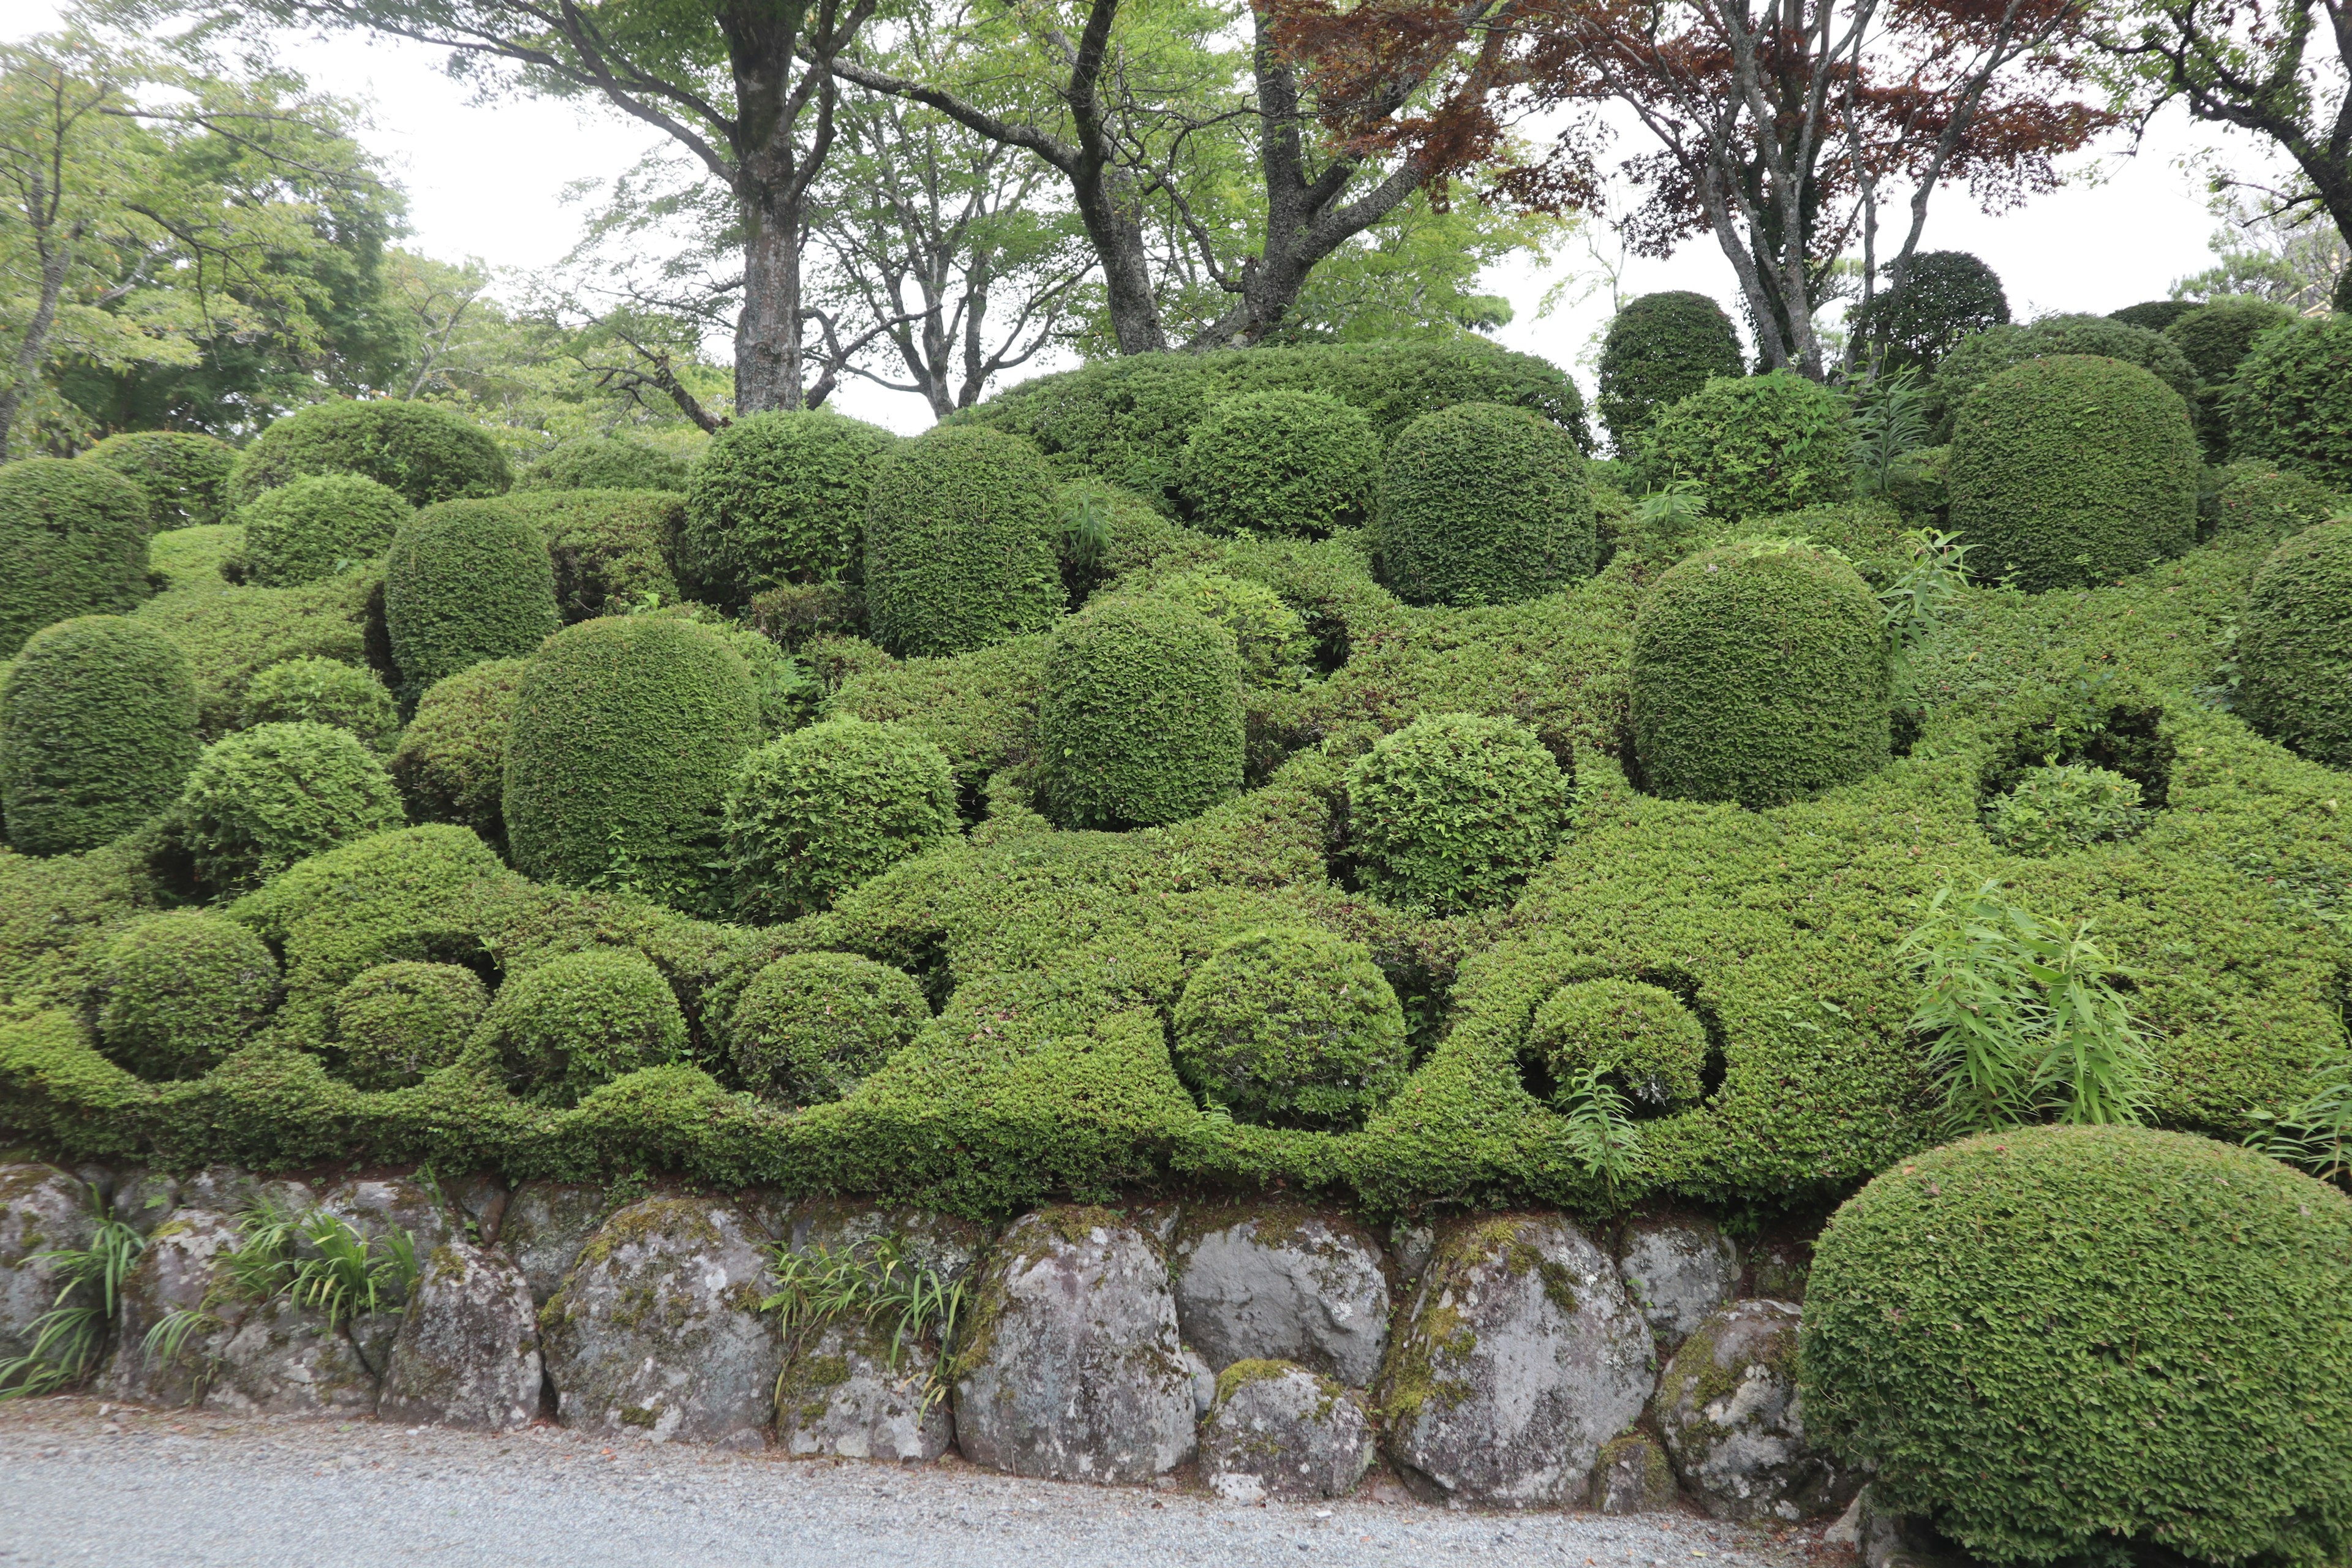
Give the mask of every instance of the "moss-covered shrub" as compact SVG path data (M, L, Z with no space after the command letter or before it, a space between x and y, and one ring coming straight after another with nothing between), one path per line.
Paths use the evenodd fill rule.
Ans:
M1879 292L1854 312L1853 330L1860 331L1883 369L1892 371L1909 365L1929 370L1964 337L2010 321L2010 309L1999 277L1976 256L1960 251L1936 251L1915 254L1901 286Z
M1702 1096L1709 1042L1704 1025L1676 995L1660 986L1638 981L1606 978L1564 984L1537 1008L1528 1030L1528 1047L1559 1093L1595 1068L1612 1080L1637 1109L1658 1112L1696 1104Z
M526 491L478 506L502 506L537 527L545 542L554 574L559 613L565 623L625 612L651 603L668 604L682 596L671 565L684 523L685 500L677 491L612 489Z
M1346 781L1349 845L1366 889L1392 902L1450 913L1503 903L1557 849L1567 807L1568 779L1529 728L1515 721L1455 712L1427 717L1379 741L1349 769Z
M0 465L0 658L12 657L36 630L77 616L127 614L146 596L151 508L147 492L103 467L55 458L37 458Z
M1038 724L1042 808L1048 817L1067 827L1124 828L1159 826L1190 818L1241 788L1245 741L1239 659L1232 634L1194 609L1168 599L1098 599L1057 629L1047 650Z
M292 586L327 578L383 553L415 510L398 492L356 473L307 475L262 493L239 510L238 518L246 529L240 563L247 580L265 587Z
M2352 490L2352 313L2338 313L2326 318L2303 320L2262 336L2237 367L2227 405L2232 458L2263 460L2305 475L2340 492Z
M1594 570L1593 501L1585 481L1585 460L1569 433L1523 410L1493 404L1464 404L1423 416L1402 431L1380 465L1378 504L1380 545L1386 579L1400 597L1412 604L1502 605L1538 596Z
M515 477L515 491L627 490L683 491L690 467L685 458L649 443L625 435L599 434L567 439Z
M1271 589L1261 583L1205 572L1180 574L1158 583L1151 595L1186 605L1224 628L1234 637L1245 683L1277 687L1295 683L1312 664L1316 647L1304 618Z
M0 676L0 805L10 845L21 851L44 855L89 849L128 832L159 814L176 798L197 753L195 687L185 656L168 637L139 622L120 616L86 616L58 623L36 633Z
M2194 544L2200 460L2185 404L2149 373L2121 362L2083 355L2053 355L2014 365L1972 390L1959 410L1948 468L1951 527L1978 548L1969 567L1987 575L2010 576L2031 591L2088 586L2138 572Z
M389 1090L411 1087L432 1072L456 1062L489 1005L489 994L481 979L470 970L454 964L407 961L374 965L353 979L335 995L330 1013L339 1076L364 1090Z
M841 1100L914 1037L931 1015L915 981L900 970L858 955L838 952L810 952L782 956L761 970L735 1004L730 1028L734 1063L745 1086L757 1093L800 1105Z
M1193 428L1186 443L1179 472L1181 490L1197 526L1219 534L1245 530L1281 533L1321 534L1364 521L1380 452L1370 422L1360 411L1328 395L1311 392L1269 391L1239 395L1217 401Z
M1364 947L1319 931L1299 928L1254 931L1222 945L1188 980L1174 1013L1174 1059L1183 1079L1210 1103L1225 1107L1238 1120L1263 1124L1328 1129L1348 1128L1387 1101L1403 1081L1409 1053L1402 1013L1392 989Z
M1991 328L1964 339L1939 363L1929 386L1939 441L1950 439L1958 412L1970 392L2013 365L2036 358L2063 355L2109 358L2144 369L2178 393L2187 405L2197 397L2197 374L2177 345L2158 331L2132 326L2109 318L2085 315L2060 315L2042 318L2031 323Z
M760 919L788 919L825 908L834 898L957 830L957 788L947 759L936 746L901 727L842 716L787 735L745 755L730 784L724 807L727 840L744 912Z
M1847 403L1837 394L1789 371L1710 382L1704 389L1659 411L1646 433L1640 460L1645 475L1656 486L1685 481L1695 486L1711 515L1726 523L1845 500L1853 491L1853 430Z
M240 509L266 491L309 475L345 473L360 474L401 493L412 505L420 508L457 498L498 496L509 489L512 479L506 458L488 434L439 406L401 400L336 400L310 405L273 422L241 452L229 479L229 500Z
M625 1074L685 1059L689 1046L687 1024L677 997L658 969L640 952L629 949L597 948L549 960L508 978L491 1004L484 1032L498 1066L517 1096L548 1104L569 1106L592 1090Z
M504 842L502 803L507 738L515 700L528 660L503 659L481 662L434 684L425 692L389 763L413 821L463 824L495 844Z
M2147 300L2109 313L2107 319L2131 326L2160 332L2182 316L2198 308L2198 302L2185 300Z
M1809 1279L1799 1372L1808 1434L1869 1470L1879 1507L1924 1515L1980 1560L2042 1563L2144 1546L2204 1563L2331 1563L2352 1549L2352 1295L2343 1285L2352 1246L2352 1207L2341 1193L2241 1147L2126 1126L2014 1129L1936 1149L1882 1174L1839 1211L1821 1237Z
M1769 807L1869 775L1887 763L1891 742L1887 649L1880 608L1867 586L1846 563L1801 546L1735 544L1695 554L1662 575L1642 605L1633 634L1631 712L1634 747L1650 789L1662 795Z
M108 437L79 455L79 460L100 466L138 485L151 499L152 527L159 531L216 524L226 520L226 485L236 455L235 448L211 436L190 432L137 431Z
M2253 578L2238 630L2239 710L2256 729L2313 758L2337 767L2352 763L2352 519L2310 526L2284 542L2263 563Z
M295 861L343 843L401 825L399 796L383 763L349 731L313 722L271 723L228 736L202 752L165 820L170 837L188 858L199 883L211 889L235 890L256 885Z
M2153 815L2143 806L2139 782L2097 765L2078 763L2048 764L2025 770L2010 790L1987 802L1982 815L1988 837L1996 844L2022 855L2049 855L2130 837L2145 827Z
M1034 447L1020 438L976 426L942 426L898 446L878 464L872 481L865 542L865 579L869 623L877 642L901 656L959 653L1051 626L1066 603L1055 550L1060 526L1051 474Z
M2302 474L2287 472L2264 464L2242 463L2230 466L2214 500L2214 538L2229 543L2273 544L2338 512L2346 503L2336 493Z
M714 603L736 606L775 584L854 579L863 568L866 509L879 463L899 442L889 432L824 409L757 414L720 430L695 466L686 488L685 521L678 546L677 567L695 593Z
M1640 297L1629 302L1612 321L1602 345L1596 410L1620 455L1637 454L1652 419L1659 410L1701 392L1712 379L1738 377L1745 367L1738 336L1728 317L1711 298L1690 291L1667 291Z
M235 921L206 911L183 910L140 917L108 941L100 961L94 997L98 1034L109 1057L143 1078L161 1079L195 1078L245 1044L266 1019L278 998L280 977L276 960L264 942Z
M530 521L507 506L428 507L402 526L391 544L383 593L384 618L394 662L413 692L480 661L529 655L560 625L553 571L545 540Z
M372 671L335 660L312 657L286 661L257 672L246 689L240 725L247 729L268 723L311 721L348 731L375 750L387 749L399 728L398 711L390 691Z

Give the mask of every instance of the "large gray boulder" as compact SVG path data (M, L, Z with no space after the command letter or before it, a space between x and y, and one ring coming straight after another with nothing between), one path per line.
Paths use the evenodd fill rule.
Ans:
M1234 1502L1252 1503L1270 1499L1299 1500L1346 1497L1356 1489L1375 1452L1372 1427L1360 1393L1287 1361L1255 1360L1234 1363L1220 1377L1216 1402L1201 1428L1201 1467L1203 1481L1218 1495Z
M373 1415L380 1385L348 1333L330 1323L326 1312L280 1297L247 1307L238 1323L210 1351L215 1358L205 1405L244 1413L350 1416Z
M1669 1458L1655 1438L1639 1432L1623 1435L1604 1445L1594 1467L1588 1502L1594 1510L1609 1515L1631 1515L1668 1510L1677 1502L1678 1494Z
M391 1349L380 1408L384 1419L498 1431L528 1426L538 1412L542 1381L534 1303L519 1268L503 1256L462 1241L447 1241L425 1261Z
M1738 1300L1711 1315L1685 1342L1662 1377L1654 1408L1658 1426L1684 1488L1717 1518L1798 1521L1837 1512L1850 1501L1864 1478L1848 1473L1806 1440L1795 1377L1801 1308L1782 1300Z
M1618 1234L1617 1264L1628 1294L1643 1314L1664 1353L1669 1354L1710 1314L1734 1298L1739 1279L1740 1263L1736 1245L1706 1217L1679 1215L1639 1218L1627 1222Z
M179 1205L236 1217L264 1203L286 1214L297 1216L318 1205L318 1189L299 1178L283 1177L266 1178L235 1166L215 1163L179 1181L176 1196Z
M132 1403L163 1405L190 1405L201 1400L223 1349L242 1321L247 1306L226 1293L221 1256L237 1245L240 1234L228 1216L205 1209L183 1207L155 1227L121 1291L114 1357L101 1385L110 1397ZM197 1313L177 1355L150 1349L150 1336L179 1312Z
M41 1255L51 1250L88 1247L96 1224L89 1185L79 1178L44 1163L0 1164L0 1361L26 1353L35 1336L34 1322L55 1305L64 1282L56 1261Z
M1647 1325L1627 1299L1612 1259L1577 1227L1558 1215L1518 1214L1454 1224L1444 1233L1391 1346L1381 1389L1391 1456L1415 1489L1464 1500L1521 1506L1561 1506L1581 1500L1601 1447L1633 1423L1653 1386L1653 1350Z
M883 1326L851 1320L827 1325L790 1360L779 1383L776 1422L780 1444L789 1454L924 1462L938 1458L953 1443L955 1428L946 1388L932 1386L938 1348L934 1342L901 1345L893 1366L891 1336Z
M1028 1215L1010 1227L983 1269L960 1362L965 1369L955 1389L960 1448L973 1462L1022 1476L1096 1481L1139 1481L1167 1471L1189 1458L1195 1443L1192 1384L1181 1352L1174 1301L1166 1266L1154 1239L1113 1211L1057 1206Z
M112 1199L113 1215L144 1237L182 1205L181 1183L169 1173L139 1167L124 1172L118 1179Z
M653 1196L621 1209L600 1228L540 1318L542 1354L558 1394L559 1419L565 1427L657 1440L752 1441L772 1418L782 1343L773 1320L758 1310L775 1284L749 1222L729 1204L700 1198Z
M516 1187L504 1207L498 1231L498 1245L520 1269L534 1302L542 1305L553 1296L587 1244L599 1228L609 1207L604 1189L600 1186L533 1181Z
M1376 1378L1387 1336L1391 1296L1381 1246L1371 1234L1339 1216L1285 1204L1186 1212L1171 1260L1181 1337L1216 1370L1254 1359L1294 1362L1355 1387L1367 1387Z

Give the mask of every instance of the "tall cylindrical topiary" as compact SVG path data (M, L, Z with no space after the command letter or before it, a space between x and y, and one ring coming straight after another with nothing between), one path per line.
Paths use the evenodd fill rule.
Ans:
M85 616L56 624L35 634L0 678L0 805L11 846L25 853L49 854L83 850L108 842L163 812L176 797L198 753L196 688L188 658L176 643L142 622L120 616Z
M1660 576L1637 614L1633 642L1631 710L1636 755L1651 791L1661 795L1768 807L1870 774L1890 757L1889 664L1883 614L1872 592L1849 563L1803 547L1776 542L1724 546L1693 555Z
M33 458L0 466L0 658L13 656L34 632L55 622L79 616L128 614L147 595L152 506L146 490L102 467L57 458Z
M1849 406L1841 395L1790 371L1718 381L1660 411L1648 429L1641 457L1641 468L1653 484L1692 483L1713 516L1729 523L1845 500L1852 495L1853 438Z
M383 554L414 510L399 493L358 474L308 475L267 491L239 510L238 518L246 529L242 562L249 580L261 586L293 586L324 578Z
M1223 945L1189 979L1173 1015L1174 1058L1181 1076L1206 1099L1244 1121L1328 1130L1349 1129L1388 1100L1403 1082L1411 1059L1402 1011L1389 983L1363 946L1311 928L1254 931Z
M515 477L515 489L553 491L594 489L679 491L685 488L689 466L686 459L641 439L623 435L599 434L564 441Z
M100 952L93 988L98 1036L109 1058L145 1078L165 1079L197 1077L240 1047L258 1029L279 997L280 975L277 961L263 939L236 921L212 911L178 910L140 917L109 938Z
M890 451L875 474L868 508L865 548L867 617L876 640L901 656L956 654L1050 627L1062 613L1066 600L1055 550L1060 526L1052 476L1037 449L1024 439L978 426L940 426Z
M312 722L271 723L230 735L202 752L164 821L169 837L187 857L198 882L213 891L249 889L305 857L404 824L398 795L382 762L349 731Z
M405 799L411 819L420 823L453 823L469 826L488 842L504 842L502 805L507 737L527 659L486 660L434 684L424 693L390 760L390 769Z
M394 663L413 692L478 662L530 654L560 624L553 570L542 534L527 519L499 504L454 503L425 509L400 527L391 544L384 584L384 615Z
M152 526L157 531L218 523L226 520L227 479L236 457L236 449L214 437L193 432L136 431L108 437L79 456L79 460L105 468L139 486L151 499Z
M1217 534L1246 530L1277 533L1319 535L1365 520L1380 450L1371 425L1363 412L1325 394L1276 389L1227 396L1214 403L1189 436L1179 467L1181 490L1197 526Z
M720 430L698 461L687 483L685 525L678 542L678 567L698 596L717 604L742 605L757 593L779 584L854 579L863 567L865 518L877 465L898 442L890 432L826 409L759 413Z
M1066 827L1121 829L1166 824L1192 817L1240 788L1245 757L1240 663L1232 634L1187 605L1164 599L1111 599L1094 602L1057 630L1046 657L1038 721L1042 810Z
M745 755L730 787L725 810L727 839L743 913L759 920L788 920L825 908L838 896L958 829L957 790L948 760L937 746L908 729L844 716L787 734Z
M1596 406L1615 449L1623 457L1636 453L1652 417L1661 409L1703 390L1710 380L1740 376L1745 367L1738 336L1730 320L1712 299L1691 291L1669 291L1637 297L1610 321L1598 369L1599 389Z
M2010 321L2010 309L1998 275L1976 256L1958 250L1918 253L1909 260L1901 284L1875 294L1867 305L1857 309L1853 324L1886 371L1909 366L1929 369L1963 337Z
M2238 627L2239 712L2257 729L2319 761L2339 767L2352 763L2352 518L2306 527L2277 547L2257 571Z
M2227 403L2232 456L2240 459L2262 459L2303 473L2339 491L2352 491L2352 313L2339 312L2329 317L2302 320L2263 335L2237 366Z
M268 490L310 474L356 473L393 489L416 508L459 498L497 496L508 490L512 480L507 459L486 432L437 405L394 399L354 401L339 399L309 406L273 422L241 452L229 480L229 500L240 508Z
M1378 508L1381 556L1389 584L1408 603L1482 605L1514 603L1550 592L1593 571L1595 548L1594 509L1581 454L1571 433L1521 408L1472 402L1425 415L1402 431L1381 463Z
M1390 901L1449 913L1500 904L1558 849L1567 808L1568 778L1531 730L1513 721L1458 713L1428 716L1381 740L1347 774L1349 838L1367 889Z
M1959 408L1948 470L1950 526L1977 549L1970 567L2037 591L2108 584L2194 545L2200 458L2184 400L2148 372L2112 359L2064 353L2014 365L1971 392Z

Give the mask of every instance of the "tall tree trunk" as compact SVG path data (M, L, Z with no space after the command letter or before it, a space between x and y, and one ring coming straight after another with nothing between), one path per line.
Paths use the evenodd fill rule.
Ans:
M80 232L78 223L64 243L52 245L45 235L41 241L42 264L38 299L16 355L9 384L0 391L0 461L4 459L15 420L23 405L25 390L38 378L47 338L53 329L65 280ZM37 213L42 207L37 198L31 207Z
M735 335L735 388L737 411L742 415L802 408L803 397L800 227L797 199L780 205L772 190L753 189L738 200L744 229L744 297Z

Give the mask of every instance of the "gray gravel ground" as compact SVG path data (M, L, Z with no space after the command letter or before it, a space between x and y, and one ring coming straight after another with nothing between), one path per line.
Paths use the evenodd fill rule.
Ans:
M1135 1568L1149 1565L1370 1564L1391 1568L1451 1568L1454 1564L1566 1564L1570 1568L1801 1568L1817 1554L1818 1531L1759 1533L1680 1513L1616 1520L1588 1513L1500 1514L1433 1507L1406 1500L1392 1482L1374 1484L1369 1499L1328 1506L1234 1507L1187 1488L1113 1489L1019 1480L950 1461L922 1469L636 1444L611 1447L545 1426L504 1439L435 1429L144 1411L63 1397L0 1406L0 1568L100 1563L114 1568L380 1568L402 1563L635 1568L670 1564L922 1568Z

